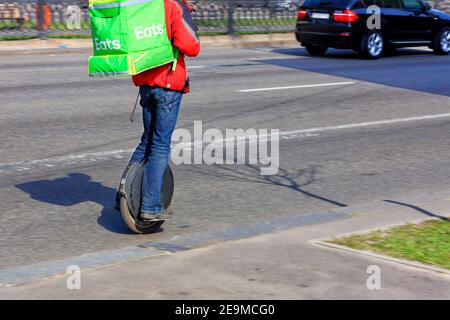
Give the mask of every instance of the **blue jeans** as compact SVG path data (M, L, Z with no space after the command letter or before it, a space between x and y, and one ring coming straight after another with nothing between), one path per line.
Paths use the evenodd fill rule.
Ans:
M143 119L144 131L140 142L131 158L130 162L146 160L142 182L141 201L141 212L153 214L162 212L160 195L165 171L168 165L170 153L170 147L172 135L175 128L182 98L182 93L157 87L141 86L139 90L141 98L140 102L143 112Z

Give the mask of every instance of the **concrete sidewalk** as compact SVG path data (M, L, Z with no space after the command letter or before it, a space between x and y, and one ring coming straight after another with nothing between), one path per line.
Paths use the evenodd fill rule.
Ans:
M450 299L450 275L409 266L364 255L315 245L311 240L433 217L450 216L450 190L438 194L422 195L400 199L396 199L397 203L377 201L362 205L333 210L345 214L346 218L324 223L304 226L250 238L210 245L205 247L164 253L147 258L115 264L96 269L81 270L81 290L66 290L67 275L54 276L43 280L7 287L0 287L0 299ZM366 283L369 276L366 269L372 265L380 266L381 289L369 290Z
M225 48L270 46L298 45L293 32L289 33L262 34L233 36L204 36L200 37L203 48ZM55 50L61 52L65 50L82 50L88 52L92 50L92 39L50 39L34 39L26 40L4 41L0 41L0 52L6 53L16 51Z

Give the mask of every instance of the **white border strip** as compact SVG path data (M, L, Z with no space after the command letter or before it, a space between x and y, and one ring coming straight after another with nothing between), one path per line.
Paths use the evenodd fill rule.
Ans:
M77 154L51 158L30 160L6 163L0 163L0 173L12 171L26 171L38 168L42 168L60 166L67 166L90 163L100 161L114 159L122 159L130 156L134 149L128 149L124 150L117 150L105 151L82 154ZM445 118L450 118L450 113L427 115L414 117L393 119L341 125L286 131L279 133L279 138L285 140L304 138L317 136L319 132L324 132L338 130L361 128L412 122ZM271 134L266 135L244 136L243 139L248 139L249 143L255 142L259 139L267 137L271 138ZM181 143L184 148L189 148L203 143L201 141ZM218 140L217 143L226 143L231 142L231 139Z
M331 236L324 238L309 240L308 242L314 245L344 251L355 254L372 257L393 263L415 268L425 271L431 271L440 275L446 276L450 276L450 270L427 264L415 261L398 258L369 251L355 249L342 245L340 245L329 242L340 238L351 237L351 236L368 234L372 232L386 230L407 224L418 224L427 221L440 219L432 217L430 218L425 218L391 224L384 226L344 233Z
M333 83L325 83L319 84L299 85L295 86L275 87L261 88L253 89L249 89L235 90L238 92L258 92L262 91L281 90L291 89L306 88L323 87L328 86L332 86L349 85L357 83L355 82L337 82Z
M375 253L368 251L359 250L344 246L322 241L310 241L313 245L326 247L343 251L345 251L356 254L363 255L375 258L384 260L390 262L408 266L411 267L433 272L450 277L450 270L449 270L418 262L401 259L385 255Z

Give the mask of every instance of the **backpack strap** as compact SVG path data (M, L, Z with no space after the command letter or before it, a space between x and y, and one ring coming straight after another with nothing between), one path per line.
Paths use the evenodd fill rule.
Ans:
M193 10L193 9L187 2L187 0L177 0L178 4L179 3L183 10L183 16L186 15L189 21L192 23L192 20L191 13ZM170 71L174 71L176 70L177 62L178 62L179 50L178 48L174 48L175 58L170 69ZM195 32L199 29L195 27L197 26L194 26Z
M175 71L176 70L177 62L178 62L179 50L178 48L174 48L174 52L175 58L173 62L172 63L171 71Z

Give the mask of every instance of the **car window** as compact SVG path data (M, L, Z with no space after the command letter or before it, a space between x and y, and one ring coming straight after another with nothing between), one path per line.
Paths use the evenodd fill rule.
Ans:
M382 7L384 7L384 1L382 0L374 0L372 4L377 6L381 8Z
M383 1L384 3L384 7L387 8L401 8L401 5L399 0L385 0Z
M402 0L403 2L404 7L407 9L422 9L423 7L423 3L419 0Z
M401 0L374 0L373 3L373 4L378 6L381 8L400 8L402 7L400 1Z
M349 6L353 1L354 0L305 0L302 5L302 6L311 7L321 7L340 8L345 8Z
M354 5L352 7L353 9L366 8L371 5L372 5L372 2L370 1L358 0L360 1L356 1Z

